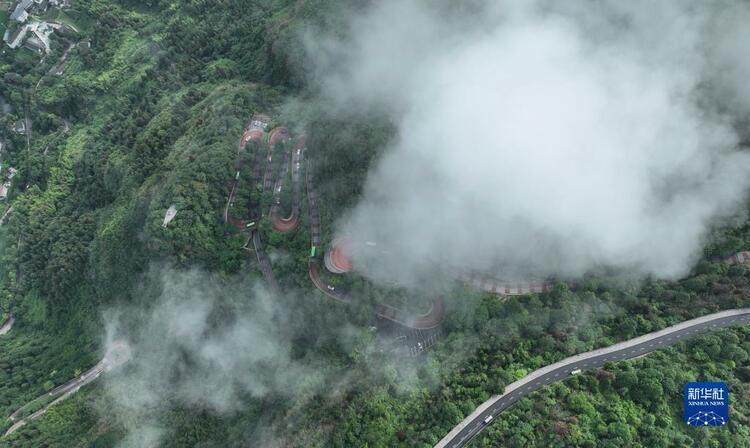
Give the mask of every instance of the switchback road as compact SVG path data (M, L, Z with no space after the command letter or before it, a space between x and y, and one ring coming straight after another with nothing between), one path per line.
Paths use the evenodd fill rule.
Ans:
M321 276L321 267L316 257L321 247L321 222L316 193L313 188L312 176L308 161L306 172L306 181L310 222L311 252L308 264L309 275L314 285L325 295L335 300L345 303L351 303L352 299L350 295L325 282ZM438 327L444 319L446 312L445 305L442 298L437 298L428 311L422 315L414 316L408 314L399 309L386 304L380 303L376 305L375 310L376 316L410 329L419 330L426 330Z
M661 348L675 344L680 341L698 334L732 326L750 324L750 307L741 309L722 311L691 320L651 333L607 347L576 355L537 370L506 387L503 395L495 395L481 405L437 444L434 448L454 448L464 446L487 426L486 419L491 416L494 421L498 415L525 396L550 383L566 379L577 369L584 371L598 368L609 362L639 357Z
M267 142L268 150L264 160L257 156L251 185L256 185L262 192L272 192L272 204L268 214L275 231L286 232L294 230L298 227L300 217L301 189L301 170L306 150L306 137L303 135L298 138L293 148L285 152L282 163L274 170L274 151L277 145L291 139L289 132L286 127L276 127L269 132ZM249 238L244 247L252 243L260 269L265 281L273 291L280 292L280 287L274 275L271 261L265 251L257 223L260 219L258 204L251 204L250 217L239 217L234 214L240 184L247 181L241 178L241 172L247 157L246 146L251 140L257 144L256 153L261 155L260 146L264 139L268 119L263 115L255 114L246 128L238 144L234 169L235 175L231 181L229 194L223 213L223 219ZM344 303L352 303L352 297L344 291L339 290L322 279L319 264L315 256L321 245L321 226L316 194L313 189L309 165L305 170L311 229L311 254L308 264L309 275L314 285L328 297ZM438 298L425 314L414 316L392 306L378 303L375 308L375 315L404 327L417 330L428 330L436 328L443 321L445 314L445 306L442 299ZM290 169L293 190L292 195L291 214L285 218L280 217L281 195ZM249 220L257 224L252 225Z
M269 215L275 230L283 233L295 230L299 223L301 189L300 174L302 159L306 148L305 145L306 139L304 135L297 140L296 146L290 151L286 153L281 170L274 187L273 202ZM281 192L284 187L290 163L291 163L292 181L292 203L290 215L286 218L282 218L279 214L281 206ZM291 151L291 158L289 155Z

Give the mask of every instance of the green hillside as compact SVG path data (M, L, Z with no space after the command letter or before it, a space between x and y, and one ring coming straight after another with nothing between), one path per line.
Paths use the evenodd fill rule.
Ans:
M206 319L196 324L190 312L163 335L211 342L225 325L237 329L235 349L266 353L258 364L276 364L261 334L243 320L247 315L282 331L279 337L290 369L304 371L299 389L275 382L237 386L242 391L221 407L203 397L186 403L182 389L127 415L104 377L1 441L0 447L143 446L130 429L150 425L162 429L158 439L164 447L284 446L297 447L431 447L480 403L530 371L573 354L625 340L708 312L750 305L750 272L742 265L709 260L750 248L750 220L713 232L703 258L686 280L621 282L603 276L570 286L560 283L550 292L501 300L457 284L446 299L449 312L437 345L422 357L399 357L382 348L371 306L390 294L397 306L407 301L408 290L373 285L364 279L335 279L336 285L355 286L365 293L349 307L333 302L314 289L308 273L309 220L305 196L301 230L293 235L274 232L265 220L259 224L284 294L268 299L255 254L243 249L244 239L221 219L234 174L238 142L253 113L267 113L273 126L286 125L295 136L307 132L311 171L320 197L324 243L333 236L335 219L359 199L370 165L396 136L392 121L380 115L336 115L319 102L304 102L317 94L308 82L313 74L304 58L305 32L313 29L338 30L344 8L358 8L367 1L344 6L328 0L148 0L74 0L72 8L49 16L77 24L79 34L53 37L52 52L44 58L26 49L0 51L0 94L14 106L14 112L0 116L0 137L8 144L1 165L19 168L0 213L13 206L0 231L0 323L11 314L18 320L10 333L0 338L0 412L5 417L27 402L89 369L101 358L115 310L126 310L121 326L138 329L159 306L169 274L195 276L185 291L214 291ZM749 446L750 333L735 329L700 337L719 351L717 360L700 354L693 342L540 391L507 412L507 421L482 434L472 446ZM697 433L680 422L679 382L697 377L701 368L737 386L733 425L715 433ZM180 352L169 380L189 379L194 360ZM635 385L669 380L674 387L655 388L654 402L646 403ZM49 74L70 44L91 41L91 47L71 46L61 76ZM28 117L33 126L31 136L11 132L13 124ZM166 211L174 203L179 215L168 227L161 225ZM419 308L431 301L431 295L414 293ZM199 328L200 334L186 337L183 326ZM220 349L208 343L206 359ZM13 424L4 419L0 430Z

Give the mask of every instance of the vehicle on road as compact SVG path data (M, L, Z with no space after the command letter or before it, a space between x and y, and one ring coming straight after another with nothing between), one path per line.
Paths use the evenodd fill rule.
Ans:
M334 291L336 289L333 286L329 285L327 285L327 289L332 290L330 291Z
M485 425L490 423L493 419L493 417L492 415L488 415L483 421L483 422Z
M570 372L571 375L576 375L581 373L583 371L580 368L579 369L575 369Z

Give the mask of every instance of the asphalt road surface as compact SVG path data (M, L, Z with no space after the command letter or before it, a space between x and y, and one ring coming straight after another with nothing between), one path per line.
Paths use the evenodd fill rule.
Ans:
M550 383L566 379L571 376L571 372L577 369L584 371L602 367L605 363L634 358L641 356L699 334L727 327L750 324L750 308L721 312L684 322L668 328L607 347L571 357L533 372L522 379L506 387L506 392L502 395L493 397L481 406L437 444L435 448L454 448L464 446L494 420L498 419L501 413L523 397ZM488 416L492 416L492 421L484 423Z
M130 360L131 354L129 345L122 341L115 341L109 351L100 362L79 377L75 378L45 394L20 408L9 417L10 421L14 422L12 426L3 434L3 437L9 435L25 425L30 421L37 419L43 415L54 405L64 400L76 392L83 386L97 379L101 374L116 368ZM25 417L18 419L19 415L31 404L45 398L54 398L54 399L33 413Z
M300 173L305 146L306 139L303 134L298 140L295 146L286 154L282 168L274 187L274 193L273 202L270 213L269 213L274 229L280 232L288 232L295 229L299 225L301 188ZM281 192L283 188L289 168L289 162L291 153L291 163L293 191L290 217L284 218L280 217L279 213L281 206Z
M276 279L275 278L270 260L264 250L263 244L258 231L252 231L252 239L258 263L261 271L265 280L271 289L275 292L281 291Z
M432 329L441 324L445 317L446 310L442 298L438 298L426 314L418 316L407 316L400 309L380 303L376 307L375 314L379 317L411 329L420 330ZM306 185L309 205L311 244L318 252L321 248L321 223L316 194L314 190L309 159L305 159L307 164L306 173ZM345 303L349 303L353 300L349 294L327 283L321 276L321 265L312 255L308 264L310 277L314 285L325 295L335 300Z

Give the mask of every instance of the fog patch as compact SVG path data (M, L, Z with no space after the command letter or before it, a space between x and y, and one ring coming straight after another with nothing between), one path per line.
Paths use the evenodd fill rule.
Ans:
M129 431L122 446L155 446L170 429L159 427L159 416L173 407L185 406L222 414L232 413L247 407L248 400L272 397L284 398L305 396L320 392L325 378L324 367L306 359L293 359L291 340L295 334L290 315L275 298L263 288L242 283L235 284L196 270L185 272L168 269L157 273L157 285L144 287L145 294L157 292L153 305L144 309L137 307L121 307L104 313L107 324L107 340L126 340L131 344L132 358L125 366L106 376L105 389L113 408L108 410Z
M377 1L352 18L342 36L308 38L308 49L324 105L338 114L386 110L398 128L398 136L369 174L361 201L337 223L338 233L359 240L377 241L383 251L353 253L355 265L368 267L362 274L379 281L422 282L439 274L484 271L509 279L557 277L571 278L602 270L672 279L683 276L700 256L709 230L740 209L750 186L750 154L740 149L734 124L742 119L750 102L746 80L750 74L746 43L748 5L738 1L708 3L695 1L645 2L472 2L470 7L437 7L432 2Z

